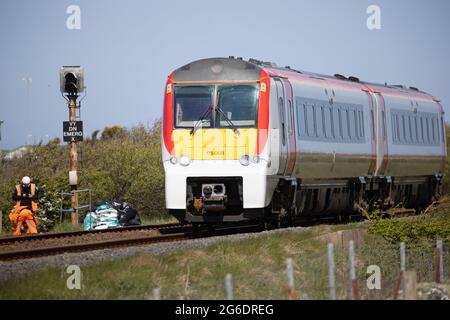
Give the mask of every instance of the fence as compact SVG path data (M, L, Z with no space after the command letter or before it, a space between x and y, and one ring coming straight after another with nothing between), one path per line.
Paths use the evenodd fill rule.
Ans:
M83 189L81 190L75 190L68 193L66 192L62 192L60 193L61 197L60 214L60 223L62 223L64 217L64 213L71 213L75 211L76 210L85 210L92 211L92 194L91 189ZM63 204L65 199L66 198L70 196L71 197L75 194L84 194L82 193L88 194L89 199L89 203L78 205L78 207L65 209Z
M189 271L183 275L184 286L157 287L153 289L151 298L156 299L318 299L354 299L423 299L427 298L444 299L449 292L439 292L439 284L450 284L450 256L449 245L440 240L410 245L404 243L396 244L387 244L381 241L379 246L366 246L358 241L350 240L342 244L324 243L323 250L309 253L306 259L302 257L289 257L276 264L274 268L258 275L227 273L224 278L213 283L193 282L190 278ZM209 270L205 267L205 276Z

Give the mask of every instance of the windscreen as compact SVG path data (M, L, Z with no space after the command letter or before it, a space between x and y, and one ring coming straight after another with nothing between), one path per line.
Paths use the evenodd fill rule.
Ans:
M223 85L218 87L218 107L224 113L218 112L217 113L216 127L226 127L230 125L230 121L235 127L252 127L256 126L257 116L257 110L259 94L259 86L255 84L256 85Z
M208 108L212 107L213 101L214 86L176 86L175 91L174 106L175 126L183 128L183 127L190 128L194 126L202 117L205 113L206 115L199 125L203 127L211 127L211 111L207 115Z
M257 110L259 95L259 84L234 85L219 85L187 86L183 85L175 87L174 104L174 122L176 128L211 127L256 127L257 119Z

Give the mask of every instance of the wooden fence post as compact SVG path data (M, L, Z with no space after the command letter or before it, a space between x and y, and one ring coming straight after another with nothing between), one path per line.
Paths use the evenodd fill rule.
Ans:
M403 280L404 284L404 288L403 295L404 300L416 300L417 298L417 275L415 271L405 271L404 274Z
M227 274L225 278L225 282L226 292L227 300L233 300L233 291L232 276L231 274Z
M334 248L333 243L328 243L327 247L328 249L328 266L329 286L329 299L332 300L336 300L336 295L335 274L334 253Z
M443 245L442 240L437 240L436 244L435 257L435 282L437 283L441 283L444 281L443 276L443 267L444 269L443 262Z
M349 244L349 252L350 272L350 285L351 299L354 300L358 300L360 299L359 294L359 292L357 284L355 266L355 260L354 241L350 239Z
M152 290L153 300L159 300L161 299L160 292L160 288L156 288Z
M288 296L289 300L295 300L299 299L299 295L294 291L294 272L293 261L291 258L287 258L289 259L286 259L286 266L287 280L286 289L288 293Z

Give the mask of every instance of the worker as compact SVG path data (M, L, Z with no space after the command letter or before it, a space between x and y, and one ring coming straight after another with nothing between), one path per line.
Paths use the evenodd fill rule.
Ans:
M37 210L38 192L34 183L31 183L30 177L24 176L19 184L15 186L12 198L16 203L13 209L10 213L9 217L11 221L13 229L13 235L20 235L25 227L27 227L27 233L32 234L37 234L37 225L38 221L35 215Z

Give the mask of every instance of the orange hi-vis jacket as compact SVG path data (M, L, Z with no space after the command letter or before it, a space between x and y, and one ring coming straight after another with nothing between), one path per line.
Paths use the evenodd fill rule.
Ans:
M35 213L37 209L36 185L32 182L30 185L30 192L28 197L25 197L24 192L23 194L22 186L19 184L15 186L15 199L17 200L16 207L17 208L25 206L27 206L31 209L33 213Z

